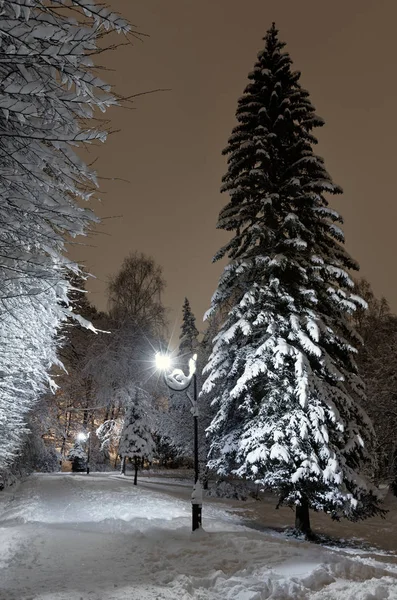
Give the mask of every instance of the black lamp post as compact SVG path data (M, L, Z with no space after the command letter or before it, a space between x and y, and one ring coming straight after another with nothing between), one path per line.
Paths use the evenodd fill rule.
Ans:
M192 532L202 527L202 488L199 479L199 465L198 442L198 412L196 367L197 355L195 354L189 362L189 374L185 375L181 369L175 369L169 373L167 372L172 364L169 356L158 353L156 356L156 366L163 372L164 380L168 388L174 391L186 391L193 381L193 398L187 393L192 406L191 410L194 422L194 484L191 497L192 509Z
M91 439L90 432L88 432L87 437L87 457L86 472L88 476L90 472L90 459L91 443Z

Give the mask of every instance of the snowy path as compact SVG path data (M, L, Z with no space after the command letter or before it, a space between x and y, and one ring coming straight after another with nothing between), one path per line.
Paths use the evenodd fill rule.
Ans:
M154 481L136 488L130 481L107 475L82 475L56 474L32 476L16 490L3 493L0 498L0 600L262 600L266 599L283 600L354 600L397 599L397 567L392 558L379 554L378 558L349 554L349 549L336 552L317 546L241 527L238 515L233 515L220 504L207 504L205 508L205 533L193 537L190 532L190 504L170 493L162 485L155 491Z

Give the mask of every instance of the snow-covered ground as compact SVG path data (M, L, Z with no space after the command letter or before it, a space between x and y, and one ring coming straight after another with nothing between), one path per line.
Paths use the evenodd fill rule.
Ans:
M264 521L275 522L274 513L291 521L292 512L274 511L274 504L259 502L249 518L255 528L245 526L247 516L244 503L206 502L203 514L205 532L190 534L191 508L187 499L189 490L178 482L145 477L136 488L129 479L107 474L80 475L55 474L33 476L15 489L8 490L0 495L0 600L262 600L267 599L290 600L364 600L397 599L397 555L393 552L359 548L356 541L350 547L330 548L297 540L263 527ZM356 529L355 537L367 538L368 526L363 523L360 535ZM394 524L392 520L383 522L385 532Z

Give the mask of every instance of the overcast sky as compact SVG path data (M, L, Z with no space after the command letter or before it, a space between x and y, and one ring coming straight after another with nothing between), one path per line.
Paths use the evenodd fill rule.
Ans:
M106 64L115 71L105 74L121 94L128 95L157 88L167 88L171 91L142 96L135 103L135 110L113 109L109 114L114 132L104 147L91 149L91 160L99 156L94 166L101 178L101 204L94 209L104 220L96 235L89 237L87 247L79 246L72 249L72 257L84 262L97 279L89 284L92 301L101 308L106 308L105 292L107 277L118 270L124 257L131 251L138 250L150 255L163 267L167 286L163 301L170 309L170 329L180 314L185 295L189 298L200 328L203 314L216 287L222 265L212 265L211 258L228 236L215 229L218 213L228 199L219 194L221 178L225 170L225 159L220 155L234 126L237 101L244 88L267 29L275 21L296 68L302 72L301 84L309 90L317 112L327 122L317 133L320 143L317 151L322 156L333 179L344 188L344 196L332 199L333 206L344 216L347 249L361 264L362 274L369 279L376 293L387 297L393 309L397 310L396 256L397 244L396 226L397 54L397 0L336 0L330 2L282 0L112 0L110 4L151 37L107 55Z

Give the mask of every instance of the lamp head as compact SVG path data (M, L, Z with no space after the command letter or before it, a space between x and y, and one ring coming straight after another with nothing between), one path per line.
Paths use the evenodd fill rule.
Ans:
M81 442L83 442L87 440L88 439L88 435L86 433L82 432L81 432L77 434L76 439Z
M171 365L171 358L169 355L160 353L156 353L155 360L157 369L158 369L165 372L166 371L170 369Z

